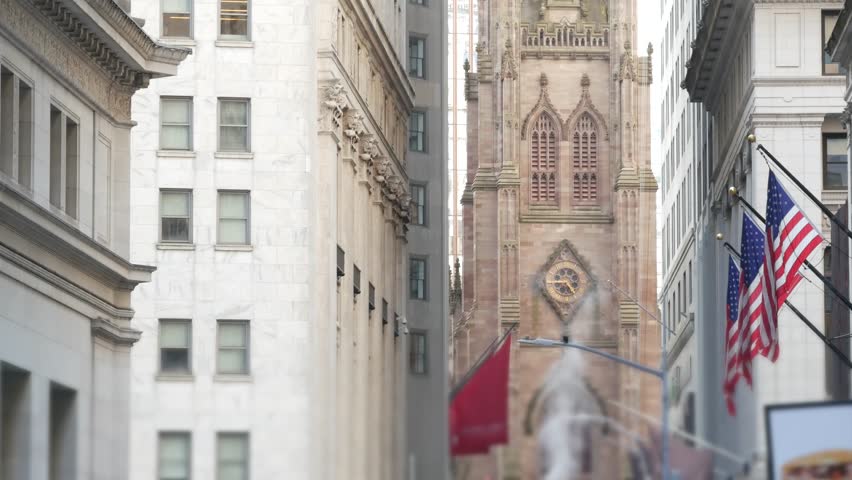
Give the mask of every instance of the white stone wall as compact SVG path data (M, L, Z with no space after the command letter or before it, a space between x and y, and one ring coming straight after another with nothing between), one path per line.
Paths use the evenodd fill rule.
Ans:
M698 274L703 281L700 288L699 322L705 322L699 329L701 342L698 346L702 376L700 391L707 404L700 411L703 423L702 432L709 440L741 455L746 460L756 459L750 478L765 478L765 443L764 406L778 403L825 400L825 345L785 306L779 315L780 357L774 364L760 356L753 361L754 388L750 389L743 381L738 384L736 398L737 418L726 415L723 394L725 293L727 278L727 251L712 238L716 231L724 233L727 241L739 248L743 208L735 205L729 212L725 207L731 170L738 172L740 193L760 212L765 212L768 166L752 146L751 159L739 157L746 134L753 132L759 142L776 155L799 180L818 195L822 190L822 133L827 115L837 115L843 111L844 77L822 76L822 9L837 9L839 1L803 5L762 3L757 5L745 31L750 34L753 71L742 71L747 88L739 89L741 97L727 98L728 111L735 113L716 125L715 137L722 140L713 163L721 166L710 192L710 202L719 201L722 208L707 211L701 226ZM820 330L824 325L824 289L812 273L805 271L805 277L789 300ZM823 224L820 210L783 176L778 177L807 216L820 228ZM811 254L810 262L822 268L822 251ZM728 471L736 471L733 464L720 465ZM824 230L823 236L830 240L830 232Z
M192 478L215 478L217 431L249 431L251 478L309 478L310 384L313 372L309 364L309 323L315 318L308 298L312 259L309 254L310 184L316 107L315 50L313 43L314 2L306 0L252 0L251 5L251 42L235 46L217 45L217 1L195 0L193 53L181 66L177 77L155 81L133 100L134 119L131 200L132 260L158 266L152 282L134 292L135 325L144 335L133 351L131 480L157 477L157 431L180 430L192 432ZM159 188L193 189L193 248L187 251L157 248ZM165 318L192 319L192 377L175 382L158 379L158 320ZM215 375L216 321L226 318L250 321L250 375L232 382ZM251 249L236 249L216 247L217 188L251 191ZM159 95L193 96L194 152L187 155L159 153ZM251 155L217 154L217 97L251 97ZM133 2L133 15L145 19L145 30L156 39L159 34L159 1Z

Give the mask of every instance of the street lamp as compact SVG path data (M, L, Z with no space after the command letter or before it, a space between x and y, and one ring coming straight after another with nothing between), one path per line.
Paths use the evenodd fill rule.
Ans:
M669 442L669 401L668 382L666 373L667 367L667 336L674 331L668 327L655 315L629 294L614 284L611 280L607 280L608 284L615 290L630 300L663 327L660 369L658 370L597 349L570 341L567 337L563 337L563 341L559 341L539 338L535 339L519 339L519 344L538 347L551 347L574 348L595 354L654 376L660 379L662 383L662 457L663 480L671 480Z
M668 382L666 377L665 370L658 370L597 349L573 342L569 341L559 341L540 338L532 339L520 339L518 344L537 347L551 347L574 348L594 354L652 375L660 379L662 383L663 396L662 447L663 479L668 480L670 477L668 445L669 426L668 413Z

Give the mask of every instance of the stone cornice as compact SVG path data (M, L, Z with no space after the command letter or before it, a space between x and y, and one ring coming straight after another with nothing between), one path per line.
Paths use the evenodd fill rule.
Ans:
M25 195L12 188L3 188L0 192L0 221L34 243L51 252L74 267L113 288L132 290L140 283L148 282L157 267L132 264L112 251L96 242L71 225L63 221L37 204Z
M681 86L688 91L691 101L696 102L704 101L708 90L715 86L714 80L722 75L728 63L723 52L729 50L730 43L740 41L738 33L739 27L750 17L745 12L753 6L751 2L741 0L732 2L727 0L702 0L703 9L692 46L692 53L686 65L687 71L686 76Z
M338 79L330 81L321 81L319 95L321 112L318 131L319 135L332 133L344 160L349 162L356 173L360 164L364 165L365 172L362 181L370 191L377 190L380 199L378 203L387 207L403 225L409 221L409 210L411 198L408 188L409 183L406 171L394 154L390 145L372 118L357 90L351 89L348 76L344 76L347 84ZM354 108L349 95L355 97L362 109Z
M833 60L847 66L852 56L852 26L851 19L852 21L852 1L846 0L843 10L841 12L831 36L825 48L825 52L832 56Z
M370 42L370 50L378 57L379 63L393 81L388 82L397 94L407 113L414 107L414 88L403 66L393 51L393 45L377 16L372 3L352 0L340 0L341 4L346 6L355 15L361 26L361 32ZM371 11L366 11L365 5L369 5Z
M46 287L51 291L50 295L54 295L54 291L60 291L93 308L115 318L132 319L134 313L133 310L118 307L96 296L65 278L47 269L19 253L0 244L0 259L31 275L48 286ZM17 279L24 283L28 283L22 279ZM31 287L35 290L40 290L36 287Z
M91 321L91 330L94 337L103 339L115 345L131 346L141 338L142 331L129 328L120 327L110 320L101 318L97 318Z
M160 45L155 42L119 7L111 0L28 0L20 0L29 3L37 9L59 29L67 38L110 75L120 85L137 88L145 88L151 76L162 76L165 72L153 72L148 70L148 61L177 66L191 51L187 49ZM107 33L96 28L98 16L103 19L136 51L121 51L120 44Z

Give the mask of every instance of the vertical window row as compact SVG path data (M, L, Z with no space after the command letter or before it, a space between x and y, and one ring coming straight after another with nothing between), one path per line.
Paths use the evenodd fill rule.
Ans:
M218 0L218 35L220 39L234 41L249 41L251 36L250 27L250 0ZM193 21L193 0L161 0L161 37L175 39L192 39L194 31Z
M577 122L572 136L573 176L573 200L580 203L595 203L598 198L598 180L597 176L598 160L598 129L596 123L589 113L584 113Z
M531 204L554 205L558 204L557 185L559 156L558 155L558 138L553 119L547 113L542 113L536 121L530 137L530 158L531 162L530 185Z
M425 300L427 295L426 286L426 278L427 274L426 265L426 259L418 257L411 257L409 267L410 283L410 299Z
M426 184L411 183L410 188L412 200L411 216L410 223L413 225L418 225L422 226L426 225Z
M217 245L250 245L250 192L242 191L220 190L218 194ZM160 194L160 242L165 243L192 243L192 190L161 189Z
M31 188L32 178L33 121L33 106L32 87L17 76L10 70L5 67L0 67L0 171L13 179L19 184L27 188Z
M250 99L244 98L221 98L218 100L217 149L220 152L250 153L251 143L250 139L251 135L250 121L251 117ZM160 149L172 151L190 151L194 149L193 140L193 99L189 97L160 97Z
M409 37L409 66L408 71L409 75L418 78L425 78L425 38L417 36L411 35Z
M425 128L425 112L419 111L413 111L409 119L409 151L424 152L426 151Z
M427 373L427 334L423 331L411 331L409 334L409 368L411 373L417 375L422 375Z
M164 319L159 321L159 345L160 373L168 375L192 375L192 324L190 320ZM250 349L249 322L244 320L218 320L217 325L217 350L216 373L220 375L247 375L250 371Z
M79 130L77 121L62 110L55 106L50 107L50 138L49 142L50 160L50 203L55 207L76 220L78 214L79 156Z
M172 431L159 432L158 445L158 480L190 480L192 467L192 445L190 432ZM250 445L249 434L245 432L218 432L216 438L216 480L249 480Z

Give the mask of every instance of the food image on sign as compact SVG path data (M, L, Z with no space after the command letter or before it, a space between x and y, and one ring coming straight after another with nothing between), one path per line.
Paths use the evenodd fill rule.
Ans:
M782 465L782 480L852 480L852 450L825 450L790 460Z

